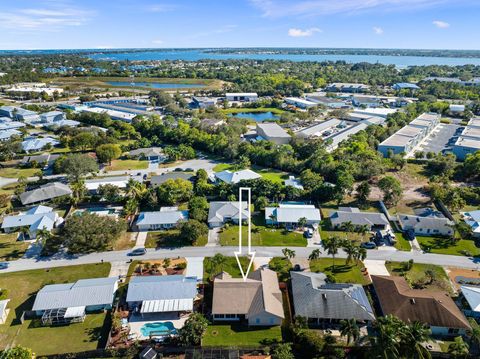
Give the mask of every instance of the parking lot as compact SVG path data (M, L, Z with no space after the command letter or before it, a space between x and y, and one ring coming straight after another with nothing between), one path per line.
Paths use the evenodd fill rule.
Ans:
M436 153L442 153L442 151L451 149L455 143L456 139L461 132L461 126L452 124L439 124L436 128L419 147L416 151L422 151L425 153L431 152Z

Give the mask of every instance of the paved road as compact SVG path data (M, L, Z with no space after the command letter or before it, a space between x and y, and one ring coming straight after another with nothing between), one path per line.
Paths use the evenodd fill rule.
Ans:
M116 262L127 261L132 258L127 255L129 251L110 251L112 252L95 253L79 256L70 256L58 254L50 258L26 258L11 262L9 268L0 272L12 272L33 269L42 269L47 268L81 264L98 263L102 261L109 262ZM406 261L412 259L416 262L420 263L435 264L445 266L453 266L471 269L480 269L480 259L475 259L466 257L423 253L419 251L413 251L407 252L391 250L370 250L367 259L374 260ZM228 256L232 256L239 247L181 247L183 248L165 249L148 249L147 253L143 256L133 258L142 260L181 257L205 257L214 255L216 253L221 253ZM282 256L282 247L253 247L256 251L258 256L267 257ZM289 247L295 251L298 257L308 257L312 250L311 248L301 247ZM345 253L340 252L337 257L341 258L345 258ZM322 257L330 257L322 252Z

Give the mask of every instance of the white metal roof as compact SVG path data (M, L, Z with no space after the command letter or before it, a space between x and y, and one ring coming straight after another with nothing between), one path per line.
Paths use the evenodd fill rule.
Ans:
M84 315L85 315L85 306L78 306L76 307L71 307L67 308L65 314L64 313L64 318L73 318L80 317Z
M480 311L480 287L466 286L461 286L461 290L471 309L478 312Z
M184 299L178 299L156 300L147 300L142 302L142 306L140 312L143 313L174 312L173 311L193 311L193 298L186 298Z

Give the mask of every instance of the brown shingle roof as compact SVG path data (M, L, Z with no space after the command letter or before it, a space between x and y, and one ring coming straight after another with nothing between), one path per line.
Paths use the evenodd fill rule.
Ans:
M279 288L278 279L275 272L263 268L252 272L245 282L240 278L232 278L227 273L223 273L215 278L212 309L212 314L235 314L252 315L260 313L264 311L282 318L284 317L281 292Z
M406 322L411 322L418 321L432 326L450 328L461 328L470 329L470 325L465 317L447 293L439 291L428 291L411 289L406 281L404 277L386 276L372 276L372 281L379 300L382 311L384 315L391 314Z

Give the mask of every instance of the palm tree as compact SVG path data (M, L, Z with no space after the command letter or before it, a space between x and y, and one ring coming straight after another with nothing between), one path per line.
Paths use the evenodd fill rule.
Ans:
M347 240L345 240L343 244L343 249L346 253L347 254L346 263L348 264L355 258L358 251L358 247L354 245L351 241Z
M469 348L468 344L464 342L461 336L459 336L454 339L454 342L450 343L449 347L448 348L448 352L452 357L453 358L466 358L468 354L469 350Z
M342 229L346 232L353 232L354 230L354 226L351 221L346 221L348 222L344 222L341 227L342 227Z
M308 258L310 261L318 259L320 256L320 250L318 249L314 249L311 253Z
M475 323L472 324L472 329L468 332L469 342L470 340L470 345L480 346L480 326Z
M129 198L135 200L135 201L140 202L144 195L146 194L147 190L145 184L139 182L134 180L135 179L130 178L128 182L127 181L126 196Z
M324 250L326 250L328 254L332 256L333 265L332 268L332 272L334 272L335 268L335 257L341 247L344 241L334 235L333 237L329 237L323 240L322 240L321 244Z
M363 262L366 259L367 255L367 251L365 248L357 247L357 250L354 256L354 258L357 264L361 261Z
M211 279L220 272L222 272L225 265L227 261L227 258L223 255L220 253L216 253L210 260L210 264L208 268L207 269L209 273L209 278Z
M288 248L284 248L283 250L282 248L282 252L285 257L286 258L290 259L294 258L296 254L295 251Z
M298 226L302 228L303 229L307 224L307 218L305 217L301 217L298 221Z
M46 243L52 236L50 232L44 227L44 228L41 229L37 231L37 241L38 239L41 244L43 248L44 247Z
M355 342L359 339L360 333L360 331L357 324L355 319L351 318L353 319L343 320L340 321L340 325L341 335L347 337L347 345L350 344L352 338L354 343Z
M400 333L400 347L402 353L406 353L406 357L410 358L421 359L430 359L431 357L430 351L422 344L429 341L431 332L429 328L422 323L416 321L411 324L406 325Z
M83 179L78 179L80 180L75 181L70 184L70 187L72 191L72 204L75 206L84 198L86 191L85 183Z
M399 319L391 315L386 315L388 316L378 318L373 327L376 329L376 335L369 338L371 343L373 352L375 353L375 357L385 359L396 359L400 358L397 335L405 324L399 320Z

